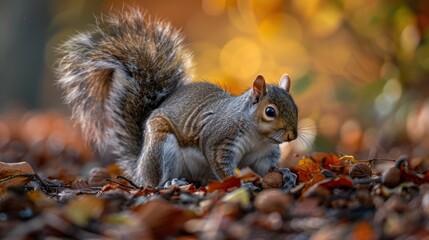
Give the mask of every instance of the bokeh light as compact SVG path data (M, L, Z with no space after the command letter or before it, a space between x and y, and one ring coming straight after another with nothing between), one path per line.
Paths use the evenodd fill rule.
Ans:
M208 81L217 83L237 95L249 88L257 74L262 74L269 83L277 84L281 74L288 73L292 80L291 92L298 104L301 124L312 125L302 128L304 136L311 129L305 144L288 144L288 153L314 151L334 151L366 157L376 149L382 149L379 153L395 158L399 148L405 153L427 156L429 151L429 89L427 85L429 73L429 2L425 0L408 1L366 0L362 1L306 0L241 0L163 1L88 1L78 0L65 2L49 1L39 1L42 7L27 6L21 1L5 1L0 4L0 12L4 12L0 21L0 47L1 65L0 110L4 111L17 102L29 108L48 108L67 113L69 109L61 102L60 93L55 85L55 62L59 60L55 49L70 36L85 29L95 21L94 16L132 7L137 7L156 18L166 19L182 31L187 45L194 54L195 72L195 81ZM0 141L9 137L8 130L0 124ZM45 22L38 21L41 16L46 16ZM35 32L29 32L25 26L31 27ZM35 51L17 51L20 49L31 49ZM42 67L35 64L42 62Z

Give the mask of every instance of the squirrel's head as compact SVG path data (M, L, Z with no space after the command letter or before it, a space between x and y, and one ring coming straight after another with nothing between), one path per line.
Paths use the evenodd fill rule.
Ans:
M291 82L289 76L286 74L280 78L279 86L271 85L266 85L264 77L260 75L256 78L253 84L252 95L253 104L257 105L255 116L257 120L257 128L259 133L276 143L289 142L297 138L298 109L293 99L289 93Z

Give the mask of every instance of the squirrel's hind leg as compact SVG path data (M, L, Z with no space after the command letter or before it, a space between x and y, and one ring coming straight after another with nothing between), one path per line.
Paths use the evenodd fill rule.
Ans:
M159 186L165 186L165 184L170 185L184 185L188 184L186 180L177 178L183 170L180 168L182 160L182 155L180 147L178 142L174 134L169 133L167 137L165 143L164 141L162 156L162 163L161 167L162 169L162 173L161 180Z
M138 173L134 176L134 180L141 185L155 187L157 187L168 179L174 171L175 162L179 152L174 146L178 146L177 141L172 133L172 130L168 121L161 117L150 117L146 123L144 134L143 150L139 157L136 172Z

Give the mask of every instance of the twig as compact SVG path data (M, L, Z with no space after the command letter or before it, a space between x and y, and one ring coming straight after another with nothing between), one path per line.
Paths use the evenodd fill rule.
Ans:
M122 176L117 176L118 179L121 179L126 181L131 185L137 189L142 189L142 187L136 185L134 182L127 178Z
M363 160L360 161L364 161L372 162L376 161L389 161L393 162L397 161L394 159L380 158L371 158L373 159Z
M39 181L41 186L46 189L47 192L53 192L51 188L54 186L48 182L40 177L37 173L35 175L34 173L34 178ZM59 187L61 186L56 186Z
M126 188L133 189L137 189L133 186L129 186L113 180L109 179L104 179L108 182L114 183Z

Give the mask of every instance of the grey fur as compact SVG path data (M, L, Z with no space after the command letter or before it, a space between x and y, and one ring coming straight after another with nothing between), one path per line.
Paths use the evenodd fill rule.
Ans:
M73 119L79 122L86 137L101 147L111 144L128 174L132 174L129 167L133 166L140 153L143 141L142 137L144 121L155 108L170 94L179 86L190 80L191 55L182 45L182 38L177 31L172 29L168 23L158 21L144 20L145 16L138 11L129 11L101 19L90 31L76 35L60 47L61 59L58 65L59 86L65 91L65 101L73 107Z
M215 85L205 82L184 84L191 79L190 68L191 56L183 46L181 36L165 22L145 20L143 15L136 11L122 13L101 21L89 32L80 34L67 41L62 47L63 57L58 67L59 85L64 89L66 101L73 106L73 116L81 125L86 136L101 146L108 144L112 146L125 173L138 184L149 186L159 186L174 178L184 178L204 184L211 179L220 179L233 174L235 167L251 167L257 174L264 175L272 165L276 164L280 156L279 143L296 139L297 116L298 112L295 103L285 88L269 85L265 89L265 80L260 76L256 86L260 91L250 90L239 96L234 96ZM264 117L265 108L274 104L278 111L275 119L267 121Z

